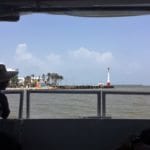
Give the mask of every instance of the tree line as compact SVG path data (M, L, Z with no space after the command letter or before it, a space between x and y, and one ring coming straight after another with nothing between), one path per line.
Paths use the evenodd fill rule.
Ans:
M63 76L58 74L59 73L46 73L48 74L44 74L40 75L37 77L33 74L25 76L24 79L24 80L22 83L20 80L18 76L19 75L17 75L10 80L9 87L36 87L38 83L48 86L58 86L60 84L60 80L61 82L64 78Z

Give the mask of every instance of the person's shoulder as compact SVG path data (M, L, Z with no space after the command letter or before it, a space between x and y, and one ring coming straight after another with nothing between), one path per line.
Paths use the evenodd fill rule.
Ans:
M0 92L0 98L6 99L7 98L5 94Z

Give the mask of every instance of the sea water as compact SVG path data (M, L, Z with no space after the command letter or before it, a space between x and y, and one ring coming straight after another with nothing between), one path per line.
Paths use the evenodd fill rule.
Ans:
M95 94L31 94L30 101L31 99L30 118L68 118L89 117L93 117L97 116L97 95ZM125 118L134 119L132 118L139 119L149 119L150 117L150 95L118 95L108 94L110 95L106 95L106 116L113 118ZM19 105L19 95L9 94L7 94L8 99L11 111L9 118L16 118L18 117ZM150 87L142 86L134 86L130 87L124 86L118 86L113 89L110 90L136 91L150 91ZM23 115L24 119L26 116L26 102L24 99Z

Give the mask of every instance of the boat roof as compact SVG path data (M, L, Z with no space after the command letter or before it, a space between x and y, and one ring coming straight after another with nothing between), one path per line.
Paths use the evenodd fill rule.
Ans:
M50 14L67 15L77 16L84 17L113 17L128 16L143 15L150 14L150 0L98 0L1 0L0 3L0 21L17 21L19 20L21 15L35 13L46 13Z

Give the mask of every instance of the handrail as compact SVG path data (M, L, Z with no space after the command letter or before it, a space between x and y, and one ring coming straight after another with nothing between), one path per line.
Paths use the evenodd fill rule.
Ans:
M129 91L115 90L103 90L102 95L102 117L106 117L106 96L107 94L120 95L150 95L150 91Z
M35 93L40 94L44 93L42 94L96 94L97 96L97 117L101 118L105 118L106 116L106 95L112 94L115 95L150 95L150 91L139 91L131 90L133 91L111 89L106 89L100 88L102 89L94 89L96 90L90 89L82 89L84 90L78 89L62 89L60 90L56 89L52 90L48 89L35 89L17 90L5 90L1 91L2 93L7 94L18 94L20 95L19 104L18 118L21 119L23 118L23 107L24 95L24 91L26 94L26 118L29 119L30 117L30 94Z
M71 89L55 90L43 89L39 89L33 90L35 89L30 89L26 91L26 99L27 97L26 102L26 118L29 119L30 117L30 94L33 93L41 94L43 93L47 94L45 93L50 94L50 93L57 94L97 94L97 117L101 117L102 116L101 105L102 101L101 103L101 94L100 90L83 90Z
M4 90L0 92L3 92L1 93L8 94L19 94L20 95L19 104L18 118L21 119L23 118L23 106L24 94L24 90Z
M26 95L26 118L29 119L30 117L30 95L31 93L44 94L52 94L50 93L57 94L97 94L97 117L102 118L106 118L106 96L107 94L124 95L150 95L150 91L132 91L122 90L110 89L106 89L100 88L102 89L95 89L97 90L89 89L85 89L81 90L75 89L63 89L61 90L57 89L53 90L45 89L31 89L27 90Z

